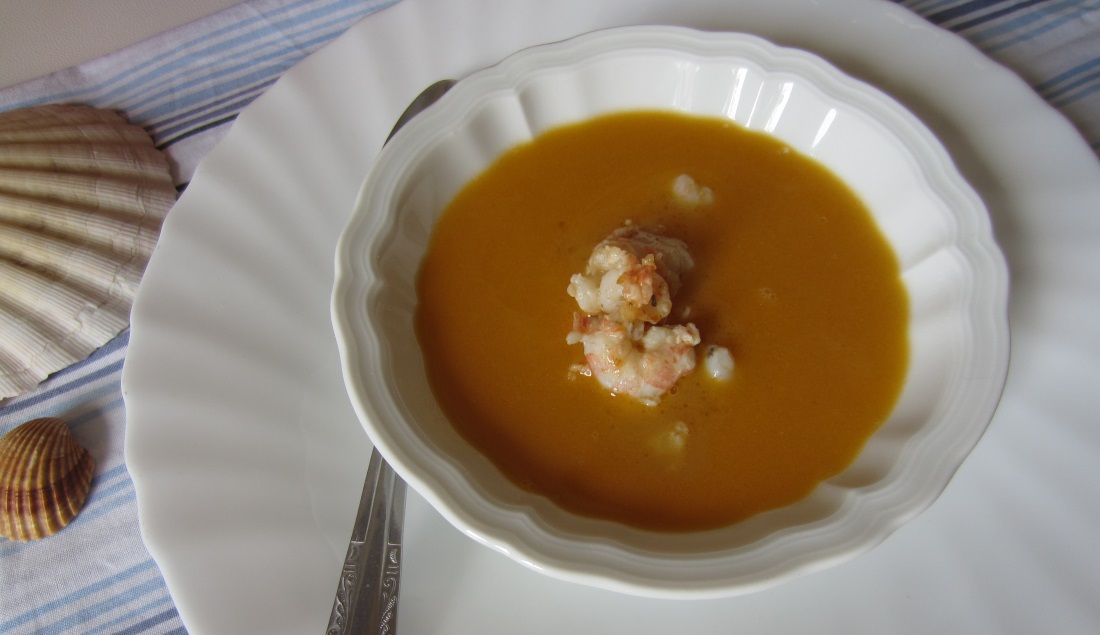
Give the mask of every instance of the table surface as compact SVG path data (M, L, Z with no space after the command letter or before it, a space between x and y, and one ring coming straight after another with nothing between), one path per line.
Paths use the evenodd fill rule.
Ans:
M129 338L125 331L89 359L59 373L28 394L0 401L0 435L28 418L64 414L84 438L91 438L98 463L93 495L101 502L81 515L111 522L75 523L60 534L30 546L0 538L0 635L31 633L182 633L187 632L155 563L144 548L137 526L136 504L122 453L125 417L119 382ZM95 84L96 73L121 71L137 57L178 46L197 34L243 21L248 16L281 10L296 16L310 10L312 23L284 23L285 48L294 52L263 68L264 75L228 109L207 112L185 133L171 133L158 122L143 122L172 158L174 179L183 188L204 156L232 126L235 114L259 95L289 67L332 40L352 24L393 3L384 1L357 3L346 0L202 0L174 3L113 0L9 0L0 3L0 111L56 98L71 87ZM992 0L906 0L898 2L937 24L961 34L1022 77L1075 124L1094 152L1100 147L1100 1L1000 2ZM90 578L81 580L50 578L58 563L78 559ZM1039 15L1063 27L1032 31L1025 17ZM177 77L180 84L189 81L208 60L194 59ZM330 17L323 31L316 24L316 13ZM105 107L128 108L98 94ZM127 592L118 594L113 585L125 580ZM1028 31L1034 35L1013 41L1012 34ZM1100 629L1100 612L1095 612L1093 625ZM54 73L75 66L80 73Z

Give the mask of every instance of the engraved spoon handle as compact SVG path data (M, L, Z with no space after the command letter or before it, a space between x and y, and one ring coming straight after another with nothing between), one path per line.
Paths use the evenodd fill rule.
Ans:
M375 449L371 455L358 514L344 562L326 634L336 635L396 633L397 607L400 576L400 554L406 491L405 484Z
M407 487L375 449L372 453L355 522L326 631L326 635L396 634L402 535ZM454 80L445 79L430 85L413 100L395 124L386 141L418 113L436 101L454 85Z

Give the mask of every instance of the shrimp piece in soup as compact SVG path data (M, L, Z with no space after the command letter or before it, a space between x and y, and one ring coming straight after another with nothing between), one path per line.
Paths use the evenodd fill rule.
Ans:
M574 313L573 329L566 338L569 344L583 343L588 373L614 394L630 396L650 405L655 405L660 399L679 379L695 368L695 347L700 341L699 332L693 324L663 326L649 325L639 322L624 324L605 314L592 316Z
M677 239L646 232L633 225L628 225L617 230L596 246L589 259L584 274L573 274L567 292L576 299L582 311L591 315L603 313L625 325L638 320L654 324L667 317L672 307L671 299L680 287L681 275L692 268L694 264L685 243Z

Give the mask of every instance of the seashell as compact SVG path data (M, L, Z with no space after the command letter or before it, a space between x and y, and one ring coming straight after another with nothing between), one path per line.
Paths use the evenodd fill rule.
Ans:
M128 326L130 306L159 234L161 224L177 195L167 160L142 128L130 124L116 112L79 105L44 105L0 113L0 399L30 390L49 375L88 356Z
M0 535L17 541L28 541L52 535L67 525L79 512L87 497L94 468L94 460L88 451L75 440L66 422L57 418L40 418L23 423L0 439Z

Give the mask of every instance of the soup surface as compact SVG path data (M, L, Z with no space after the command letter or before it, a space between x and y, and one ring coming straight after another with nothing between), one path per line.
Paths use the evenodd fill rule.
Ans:
M454 427L516 483L578 513L662 531L688 531L719 527L804 498L823 480L842 471L890 413L904 381L907 364L908 302L894 253L860 201L827 169L769 136L721 120L655 112L618 113L550 131L506 154L458 194L437 222L419 274L416 327L433 391ZM572 274L582 271L595 244L627 222L685 241L696 265L683 278L669 321L694 323L700 331L699 364L654 406L608 392L594 380L569 369L584 362L582 347L565 343L578 303L565 292ZM672 194L672 182L683 173L714 192L712 204L686 207ZM728 348L735 362L732 378L717 382L703 371L702 356L709 344Z

